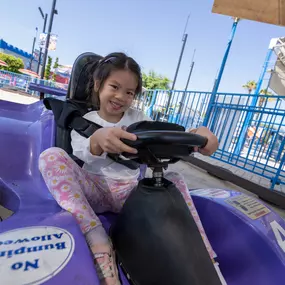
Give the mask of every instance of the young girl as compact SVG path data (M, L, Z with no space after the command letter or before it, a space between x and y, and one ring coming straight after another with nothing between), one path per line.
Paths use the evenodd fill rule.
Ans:
M120 284L113 250L107 234L96 214L108 211L119 212L128 196L138 183L139 170L132 170L111 160L106 154L127 152L136 154L137 150L124 144L120 139L136 140L136 136L124 130L126 126L139 121L151 120L140 111L130 108L135 96L141 92L142 84L140 66L131 58L122 53L113 53L100 60L90 83L92 90L92 103L100 110L87 113L84 117L89 120L94 122L104 127L95 132L90 138L84 138L75 131L71 132L71 142L73 150L73 154L85 163L82 169L60 148L49 148L40 155L39 164L40 170L49 190L61 207L71 213L79 224L82 231L93 254L96 268L101 284L108 285L116 285ZM190 210L195 219L212 259L214 258L214 253L208 241L189 193L187 186L180 175L175 173L167 173L166 178L176 184L177 188L181 191ZM217 149L218 143L217 138L206 128L202 127L192 131L208 138L208 145L200 152L206 155L211 155Z

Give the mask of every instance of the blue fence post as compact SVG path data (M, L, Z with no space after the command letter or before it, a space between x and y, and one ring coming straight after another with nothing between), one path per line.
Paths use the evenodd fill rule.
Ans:
M279 168L278 169L276 173L274 178L271 181L271 189L275 189L274 188L277 182L278 184L280 181L279 177L282 170L283 166L285 162L285 154L283 154L283 156L280 162Z
M153 113L153 108L156 102L156 101L158 90L154 90L151 92L153 92L151 100L150 106L146 113L148 117L151 117Z
M256 97L255 95L251 101L250 108L250 109L255 107L258 101L258 96L262 86L265 75L267 71L269 61L272 55L274 46L271 41L266 57L260 77L256 87L255 93ZM246 139L246 135L248 127L249 127L253 117L254 113L253 111L249 111L246 116L236 145L234 152L234 154L239 154L243 147L244 143Z
M278 153L276 157L276 161L279 161L280 159L285 146L285 138L284 136L280 145Z
M215 82L212 92L209 102L209 103L205 116L203 123L203 126L208 126L209 121L214 102L215 102L217 92L223 75L224 70L227 60L231 47L236 31L239 20L239 18L235 18L234 22L232 26L232 29L230 37L222 62L219 72L219 73Z

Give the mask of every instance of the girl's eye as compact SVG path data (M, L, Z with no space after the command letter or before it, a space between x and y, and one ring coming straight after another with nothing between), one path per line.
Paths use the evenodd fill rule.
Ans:
M129 91L128 93L127 91L127 95L134 96L134 92Z
M110 85L113 89L117 90L118 88L118 86L114 85Z

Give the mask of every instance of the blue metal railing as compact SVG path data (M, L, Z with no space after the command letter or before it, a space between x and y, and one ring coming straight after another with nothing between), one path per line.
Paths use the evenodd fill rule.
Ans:
M148 90L140 95L134 102L134 107L142 110L155 120L172 122L182 125L187 129L200 127L207 122L207 126L216 134L220 142L219 149L212 157L258 175L267 179L269 188L284 191L285 189L285 96L270 96L254 94L216 93L214 97L212 92L204 92L171 90L171 98L168 109L166 109L170 94L170 90ZM29 89L30 83L45 85L46 86L60 88L66 90L68 85L59 85L55 82L33 78L29 76L18 74L0 70L0 85L9 86L26 92L32 94L38 95L38 93ZM250 122L246 121L250 116ZM244 128L245 122L247 127Z
M211 94L210 92L196 92L180 91L178 90L172 91L172 95L168 110L166 110L166 106L170 95L170 91L164 90L150 90L143 93L139 99L135 101L134 106L145 111L147 115L151 117L155 120L166 121L179 124L189 128L201 126L203 122Z
M4 87L25 92L32 95L39 96L39 92L31 90L29 88L30 83L38 84L51 87L67 90L68 85L55 82L48 80L39 79L37 78L26 75L11 72L3 70L0 70L0 87Z
M135 107L142 109L155 120L172 122L182 125L186 128L195 128L202 125L205 120L208 122L207 126L216 134L220 142L219 149L213 156L214 158L267 178L270 189L285 190L285 115L285 96L274 96L226 93L217 93L214 100L211 105L211 111L208 118L205 117L209 104L212 93L208 92L180 91L178 90L172 91L172 95L168 110L165 109L170 91L160 90L149 90L142 95L135 103ZM247 129L245 134L243 134L243 126L250 113L252 118ZM252 102L256 102L257 106L253 106ZM242 139L242 146L238 145Z

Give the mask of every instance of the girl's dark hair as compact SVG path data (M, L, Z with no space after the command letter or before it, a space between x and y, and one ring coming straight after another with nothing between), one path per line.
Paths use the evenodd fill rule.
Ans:
M136 61L132 58L123 53L111 53L97 62L91 66L90 71L91 75L87 87L89 95L90 94L88 99L89 103L96 109L100 109L99 91L103 86L108 77L110 76L111 72L124 69L132 72L136 75L138 82L137 89L136 87L135 93L136 95L142 92L142 80L141 71L140 67ZM96 80L99 84L97 93L95 90L95 82Z

